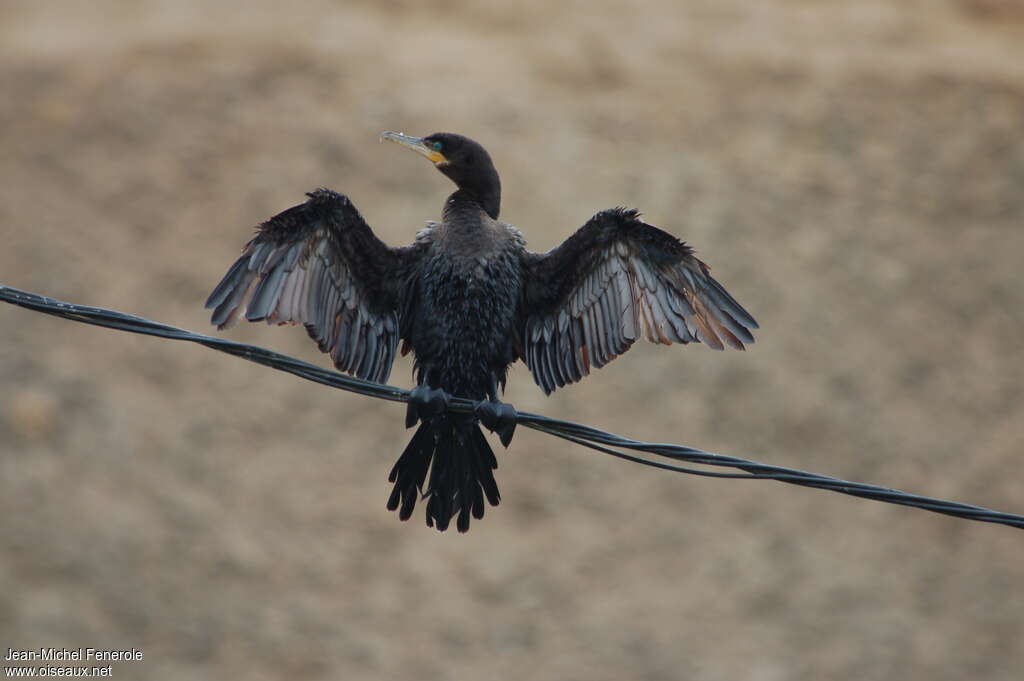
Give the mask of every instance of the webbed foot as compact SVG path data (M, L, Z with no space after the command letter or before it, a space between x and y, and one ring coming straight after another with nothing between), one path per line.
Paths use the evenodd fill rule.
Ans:
M410 428L418 422L442 414L448 410L450 395L442 390L430 388L427 384L420 384L410 392L409 400L407 404L406 427Z
M514 434L517 423L517 412L511 404L497 401L480 401L475 408L474 413L482 425L498 435L503 446L508 447Z

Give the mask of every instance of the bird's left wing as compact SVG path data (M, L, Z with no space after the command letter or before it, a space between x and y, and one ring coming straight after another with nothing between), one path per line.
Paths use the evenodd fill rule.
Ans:
M244 308L247 321L266 320L269 324L302 323L323 352L329 353L338 369L366 379L382 382L388 379L400 333L398 320L403 269L413 256L410 247L390 248L376 237L347 197L325 188L309 193L309 200L277 215L260 225L257 233L206 301L206 307L214 309L211 320L220 330L233 325Z
M526 285L519 331L520 355L545 393L588 376L591 365L600 367L624 352L642 335L652 342L667 344L699 341L719 351L727 345L740 350L755 340L750 330L758 328L755 319L710 275L710 269L692 254L691 248L671 235L640 220L637 212L620 208L600 212L561 245L545 254L526 254Z

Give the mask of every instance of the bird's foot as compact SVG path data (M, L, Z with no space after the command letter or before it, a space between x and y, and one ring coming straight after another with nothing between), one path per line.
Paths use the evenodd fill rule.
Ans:
M511 404L498 401L480 401L475 408L474 413L482 425L498 435L503 446L508 447L512 439L517 423L517 412Z
M430 388L427 384L420 384L411 391L407 405L406 427L410 428L420 420L424 420L442 414L448 410L450 399L450 395L442 390Z

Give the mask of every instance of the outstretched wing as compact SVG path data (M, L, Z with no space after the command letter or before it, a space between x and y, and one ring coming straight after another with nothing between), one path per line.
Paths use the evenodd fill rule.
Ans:
M750 330L758 328L757 321L711 276L709 267L693 256L693 249L669 234L640 220L636 211L618 208L598 213L564 243L546 254L528 254L525 264L527 269L524 310L519 331L522 357L545 394L583 378L592 366L601 367L626 351L641 334L651 342L667 344L698 341L720 351L726 345L741 350L755 339Z
M257 233L206 301L206 307L214 309L211 320L220 330L234 325L242 309L248 321L266 320L269 324L302 323L323 352L329 353L338 369L372 381L385 382L389 375L399 337L398 317L401 273L410 256L409 247L393 249L380 242L347 197L326 189L319 189L306 195L310 199L277 215L260 225Z

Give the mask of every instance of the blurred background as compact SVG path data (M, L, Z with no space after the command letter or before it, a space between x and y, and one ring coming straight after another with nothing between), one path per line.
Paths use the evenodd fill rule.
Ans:
M452 185L422 159L376 139L381 130L464 132L488 147L504 180L503 218L521 227L534 250L549 250L600 208L628 204L689 243L763 325L747 353L643 344L577 386L543 397L522 365L512 372L507 398L519 408L596 425L640 439L671 442L1019 513L1024 512L1024 230L1024 3L1017 0L525 2L308 2L285 12L277 2L4 1L0 11L0 282L80 303L110 307L199 331L210 331L202 302L259 223L322 184L348 194L387 243L408 243L426 219L435 219ZM4 305L0 315L0 646L138 647L146 661L114 664L119 679L264 679L1010 679L1024 664L1024 535L1017 531L792 486L680 476L621 462L524 429L498 459L503 502L464 536L427 529L420 512L407 524L385 510L388 471L407 441L402 407L334 391L194 346L87 327ZM245 325L225 335L328 365L300 329ZM396 361L391 383L411 386L411 361Z

